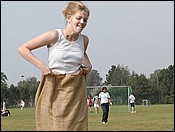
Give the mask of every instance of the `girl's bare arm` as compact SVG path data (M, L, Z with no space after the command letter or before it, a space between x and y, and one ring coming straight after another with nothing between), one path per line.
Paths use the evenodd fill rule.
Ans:
M18 48L18 51L22 57L34 65L41 70L41 71L43 75L48 74L50 73L50 69L32 53L32 50L45 46L51 46L56 42L58 38L58 34L56 30L52 30L54 31L50 31L42 34L28 41Z

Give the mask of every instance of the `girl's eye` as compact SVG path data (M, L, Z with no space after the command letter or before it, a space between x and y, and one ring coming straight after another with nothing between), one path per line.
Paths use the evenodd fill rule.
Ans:
M85 22L87 22L87 19L79 18L75 18L78 20L84 19L82 20Z
M77 20L81 20L81 18L76 18Z

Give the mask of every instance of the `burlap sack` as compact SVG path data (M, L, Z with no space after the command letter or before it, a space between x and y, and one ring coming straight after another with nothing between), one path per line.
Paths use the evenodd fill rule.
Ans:
M50 75L48 75L42 76L41 81L36 93L35 101L35 105L36 109L35 112L36 126L36 130L38 131L42 130L43 131L87 131L88 129L88 116L87 99L87 95L85 79L85 75L83 75L81 71L79 73L73 74Z

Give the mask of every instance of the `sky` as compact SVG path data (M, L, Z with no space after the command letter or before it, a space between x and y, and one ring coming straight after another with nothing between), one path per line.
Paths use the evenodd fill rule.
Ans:
M82 33L87 35L90 41L87 52L94 70L98 70L99 75L105 80L109 70L110 70L112 65L120 65L124 67L128 67L129 71L133 71L138 74L143 74L148 77L158 69L168 68L169 65L174 65L174 1L84 1L90 12L88 23ZM27 79L29 77L36 77L39 81L41 77L40 70L20 56L18 52L18 48L27 41L45 32L59 28L65 28L65 21L62 12L68 1L1 1L1 72L5 73L8 79L7 83L16 85L19 81ZM34 55L46 64L47 64L47 47L43 47L32 51Z

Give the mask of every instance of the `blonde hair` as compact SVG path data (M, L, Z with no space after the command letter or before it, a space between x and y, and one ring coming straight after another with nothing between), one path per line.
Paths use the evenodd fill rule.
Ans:
M90 14L89 9L82 3L84 2L78 1L71 1L69 2L68 2L66 7L64 8L62 12L65 18L67 18L76 13L79 11L83 11L88 13L88 17Z

